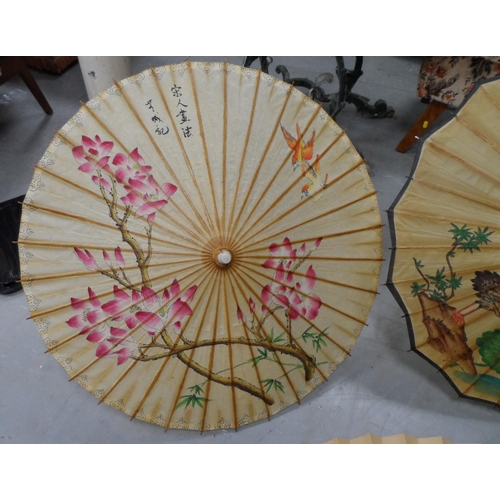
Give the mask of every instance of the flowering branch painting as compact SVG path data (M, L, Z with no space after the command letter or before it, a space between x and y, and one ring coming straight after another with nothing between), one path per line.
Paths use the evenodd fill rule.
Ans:
M197 340L185 326L196 308L198 284L185 287L176 279L160 290L155 288L148 273L154 254L152 237L157 213L168 209L168 203L176 194L178 187L170 182L159 184L137 147L128 155L114 151L116 145L97 136L82 136L81 144L71 149L82 175L90 176L107 207L109 216L120 234L123 244L110 252L104 250L98 254L85 248L74 248L75 257L88 269L109 278L111 300L100 300L92 288L88 286L88 296L71 298L72 313L66 323L95 346L95 357L116 359L117 366L132 362L154 362L174 356L202 377L202 382L188 388L188 392L179 396L176 408L202 407L210 400L205 397L205 385L210 381L246 392L270 405L275 403L274 391L285 392L283 381L290 372L300 370L306 382L312 379L319 364L315 357L330 340L327 329L320 331L311 322L321 314L323 301L314 291L317 280L316 272L308 260L321 244L321 237L310 246L303 244L294 249L288 237L269 246L269 258L262 263L262 268L269 276L269 281L260 291L260 296L248 296L248 303L237 305L234 315L245 331L245 336ZM227 344L254 348L256 355L231 368L231 376L226 375L229 368L217 372L192 360L191 351L208 347ZM283 364L283 374L275 378L262 378L257 385L235 375L239 366L249 364L255 367L266 363ZM144 220L144 233L142 239L132 233L128 228L131 218ZM140 272L141 284L133 283L129 275L134 266ZM305 331L296 331L294 325L299 318L310 324ZM266 328L270 317L275 318L282 331ZM125 258L125 246L132 251L134 259Z

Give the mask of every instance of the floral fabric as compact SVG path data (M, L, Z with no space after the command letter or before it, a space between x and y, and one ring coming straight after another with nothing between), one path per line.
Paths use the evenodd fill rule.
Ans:
M431 56L424 59L420 71L417 89L418 97L441 101L452 107L458 107L472 90L477 80L493 77L500 74L500 57L496 56L482 57L460 56Z

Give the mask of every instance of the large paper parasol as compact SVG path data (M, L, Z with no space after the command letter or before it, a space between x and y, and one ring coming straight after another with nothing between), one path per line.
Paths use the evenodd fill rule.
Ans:
M117 84L86 104L57 134L37 167L25 203L20 235L22 280L34 320L49 350L75 380L102 401L134 417L170 428L208 429L235 428L265 418L300 400L328 377L351 350L365 322L376 293L381 262L381 226L375 193L362 160L339 126L319 106L291 86L259 71L227 64L189 62L147 70Z
M500 174L500 81L492 81L479 87L459 111L455 117L425 141L410 179L391 209L390 218L394 247L389 278L390 288L407 315L413 349L436 365L452 383L461 395L496 402L500 402L500 264L499 260L500 238L499 200Z

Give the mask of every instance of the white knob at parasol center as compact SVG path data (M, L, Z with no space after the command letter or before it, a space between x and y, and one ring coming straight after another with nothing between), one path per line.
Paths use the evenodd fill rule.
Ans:
M218 254L217 258L220 265L228 265L232 260L232 255L230 251L225 249L222 249Z

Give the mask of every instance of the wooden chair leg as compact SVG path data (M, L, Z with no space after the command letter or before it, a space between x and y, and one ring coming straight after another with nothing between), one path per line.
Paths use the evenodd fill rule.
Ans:
M22 68L19 73L22 79L45 112L45 113L50 115L53 114L53 111L47 100L41 90L33 76L27 67L23 62L22 64Z
M398 145L395 150L404 154L416 142L426 130L442 113L448 107L447 104L438 101L432 100L422 115L418 119Z

